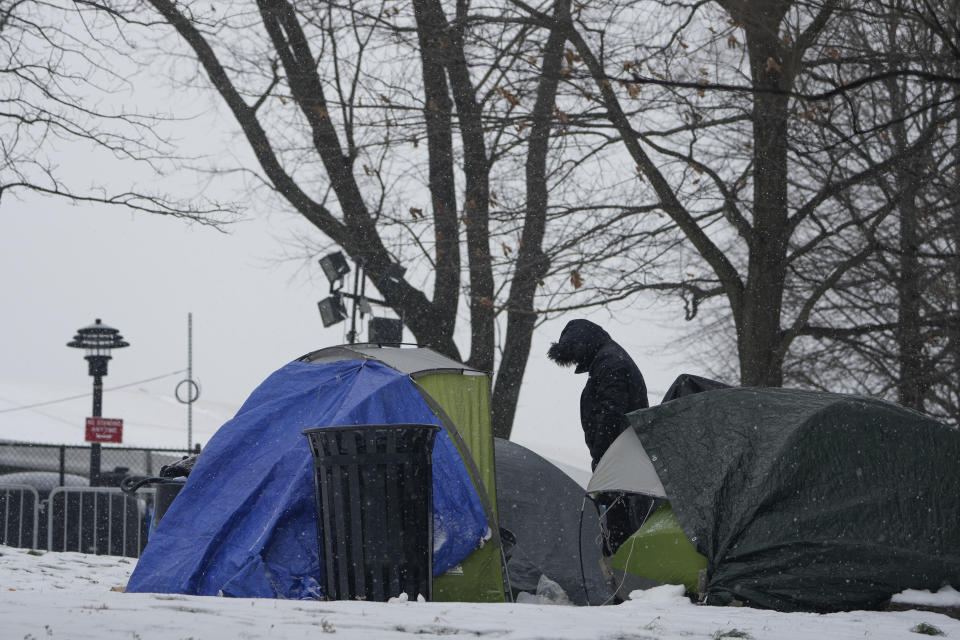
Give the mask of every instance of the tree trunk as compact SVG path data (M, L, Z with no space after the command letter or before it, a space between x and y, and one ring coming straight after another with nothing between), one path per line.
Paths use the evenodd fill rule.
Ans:
M453 335L460 292L460 269L461 265L452 133L452 105L445 73L443 44L445 25L435 16L424 10L423 1L415 0L414 5L424 85L424 119L426 124L429 168L429 184L436 237L435 260L436 264L433 303L438 310L439 322L438 332L445 335Z
M919 246L915 184L907 184L902 190L900 197L900 232L899 236L900 266L897 282L898 307L896 337L899 366L899 377L897 384L899 404L923 412L926 385L922 334Z
M781 319L790 229L787 208L787 115L788 97L775 91L789 87L781 41L778 36L779 18L775 15L745 20L744 26L749 54L752 83L754 88L752 121L753 133L753 227L748 242L749 255L748 270L737 327L741 382L745 386L778 386L782 385L784 349L781 338Z
M553 114L562 60L565 37L559 29L552 29L545 46L542 70L532 117L533 122L529 139L526 164L526 201L527 209L507 305L506 338L492 398L493 413L492 418L493 432L496 437L506 438L510 437L521 385L528 360L535 323L534 297L538 283L547 272L549 261L542 248L546 227L548 199L548 187L546 175L550 133L554 120ZM558 0L555 11L560 19L569 12L569 0Z
M466 227L470 293L469 300L471 335L470 354L466 364L479 370L492 372L494 367L495 345L494 283L489 242L489 182L490 166L484 136L483 117L467 63L462 34L451 28L439 0L417 0L418 9L434 24L442 26L443 35L440 46L444 52L443 59L457 111L464 153L465 199L462 209Z

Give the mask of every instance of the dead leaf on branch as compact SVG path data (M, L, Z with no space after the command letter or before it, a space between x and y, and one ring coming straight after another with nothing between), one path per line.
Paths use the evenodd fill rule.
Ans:
M580 289L583 285L583 280L578 270L574 269L571 273L570 277L570 281L574 289Z
M413 218L416 219L423 218L424 216L423 210L420 208L410 207L409 211Z
M582 61L582 58L575 52L569 49L565 49L564 56L567 62L568 66L573 67L574 62Z
M503 97L513 106L519 105L519 99L517 95L504 88L500 87L495 87L495 92Z
M392 104L390 99L386 96L383 94L378 94L382 102L386 104Z

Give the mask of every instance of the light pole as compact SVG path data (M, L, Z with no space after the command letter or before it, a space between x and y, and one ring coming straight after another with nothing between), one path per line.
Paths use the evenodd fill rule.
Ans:
M92 418L102 417L102 377L107 375L107 368L111 350L129 346L128 342L124 341L118 330L103 324L98 317L94 324L79 329L71 342L67 343L67 347L82 348L86 350L85 358L88 362L88 374L94 378L93 387L93 397ZM95 486L99 485L100 469L100 443L94 441L91 445L90 485Z

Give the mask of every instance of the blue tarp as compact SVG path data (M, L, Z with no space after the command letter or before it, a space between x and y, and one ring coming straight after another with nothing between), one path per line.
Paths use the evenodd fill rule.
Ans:
M218 430L200 456L184 487L159 524L132 574L126 591L248 597L318 598L323 590L315 515L313 461L303 429L320 426L403 423L440 424L407 375L374 361L351 360L324 364L293 362L273 373L253 392L235 416ZM487 519L465 467L449 436L442 429L436 437L433 454L434 548L433 568L435 576L456 565L474 550L487 531Z

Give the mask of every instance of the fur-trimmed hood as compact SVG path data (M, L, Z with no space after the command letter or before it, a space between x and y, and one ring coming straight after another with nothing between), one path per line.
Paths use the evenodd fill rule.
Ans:
M559 341L552 344L547 353L548 358L562 366L576 365L575 373L583 373L588 371L601 347L613 341L610 335L600 326L590 321L583 319L576 319L567 323L561 334Z

